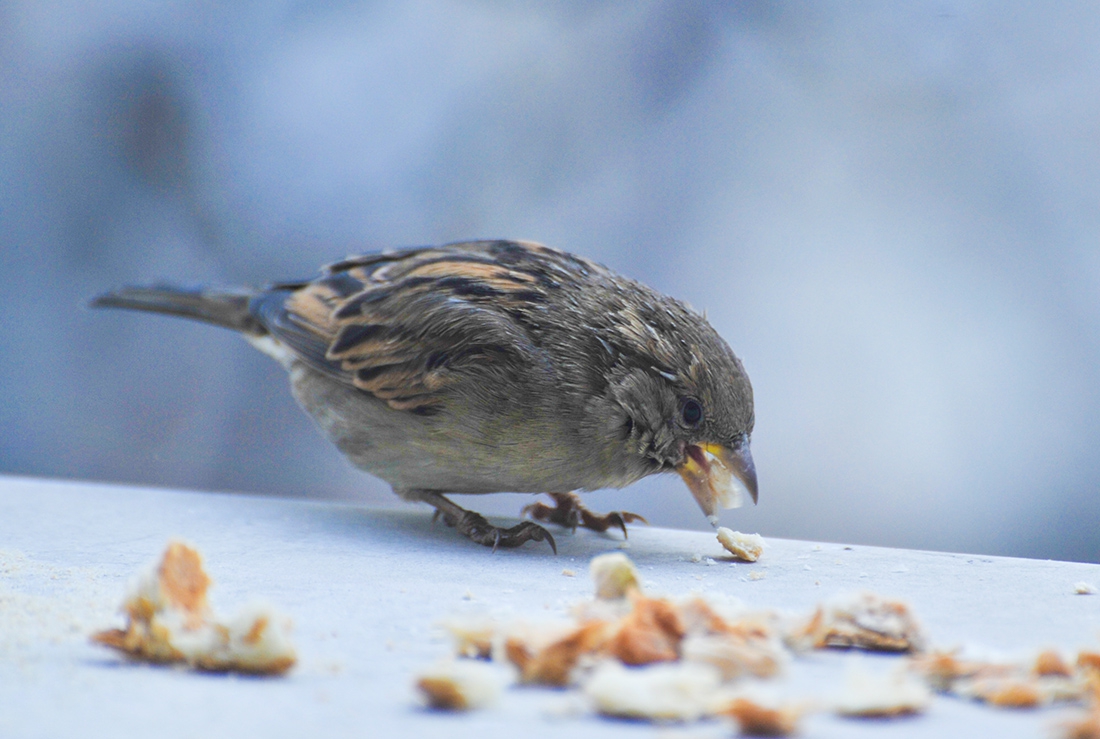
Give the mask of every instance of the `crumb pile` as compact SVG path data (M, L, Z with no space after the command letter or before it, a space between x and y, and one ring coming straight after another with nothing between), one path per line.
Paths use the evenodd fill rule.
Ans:
M132 659L155 663L182 663L199 670L270 675L283 674L296 663L296 654L287 634L288 626L266 606L252 605L226 621L216 620L207 602L207 593L212 581L203 569L201 557L196 549L179 542L171 542L160 561L140 576L121 607L128 620L126 628L101 631L92 636L93 641L120 651Z
M574 608L572 624L535 627L521 623L500 624L486 618L445 623L455 642L455 656L447 666L423 673L417 684L426 705L459 710L483 706L499 698L504 682L576 690L596 714L640 720L688 722L712 718L728 718L746 735L787 736L797 732L803 715L824 709L843 717L888 719L926 712L937 693L979 701L994 707L1023 708L1065 702L1094 706L1086 716L1064 726L1064 736L1079 739L1100 738L1100 653L1080 652L1073 663L1055 650L1043 651L1027 662L1015 663L965 659L957 652L928 650L928 638L907 604L868 592L843 595L821 603L808 615L794 617L769 611L728 610L695 595L682 601L645 594L636 567L622 552L595 557L590 568L597 597ZM902 654L890 671L873 670L853 658L838 692L825 685L821 696L787 696L774 678L798 667L800 654L829 648ZM462 663L484 666L476 675L459 672ZM496 663L496 683L488 676Z
M501 625L486 619L454 620L444 624L454 639L456 657L488 660L509 666L516 683L578 690L599 715L658 721L687 721L724 716L738 723L744 732L779 736L793 733L808 706L796 701L749 695L743 686L781 676L798 650L841 646L897 652L917 650L924 641L917 623L904 605L864 593L824 606L808 617L788 620L773 612L726 611L698 596L678 601L644 594L635 565L622 553L612 553L593 558L590 569L597 597L576 607L573 623L556 627L533 627L520 623ZM876 684L875 696L861 704L852 697L836 709L846 715L888 716L921 711L929 698L927 688L913 679L897 686ZM473 707L484 688L458 676L446 681L450 667L441 674L438 667L421 675L417 684L425 703L434 707L462 709Z

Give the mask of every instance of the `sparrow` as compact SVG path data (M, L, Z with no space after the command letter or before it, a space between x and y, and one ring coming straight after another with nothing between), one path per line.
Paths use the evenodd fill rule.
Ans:
M177 315L234 330L287 369L294 398L352 464L388 482L400 498L430 504L445 523L476 543L497 548L544 540L556 551L555 539L537 521L603 531L645 519L633 513L594 514L574 492L623 487L654 473L678 472L711 524L717 526L717 509L740 506L745 492L757 501L757 478L749 444L754 425L753 389L742 363L705 318L681 302L592 261L529 241L481 240L355 256L326 266L314 280L275 283L263 289L186 289L165 285L126 287L96 297L90 305ZM534 518L504 529L451 501L446 494L549 493L555 505L530 504L520 514Z

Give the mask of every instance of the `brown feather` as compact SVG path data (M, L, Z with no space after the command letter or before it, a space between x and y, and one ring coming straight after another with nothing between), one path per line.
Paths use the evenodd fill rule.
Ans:
M296 351L308 362L317 366L316 357L324 356L322 370L382 399L395 409L418 411L444 403L446 388L473 375L495 355L506 353L521 355L530 338L515 316L545 299L541 292L561 284L549 276L566 266L552 263L562 257L559 252L516 242L475 242L450 246L349 258L329 266L323 276L290 292L283 302L284 321L269 322L268 328L278 339L285 324L295 325ZM507 256L503 265L494 255L494 248Z

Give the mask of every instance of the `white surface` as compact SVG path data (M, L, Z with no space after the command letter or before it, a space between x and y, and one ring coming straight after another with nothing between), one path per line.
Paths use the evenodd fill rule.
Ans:
M586 564L593 555L617 549L618 537L557 531L559 557L543 544L493 554L430 522L428 510L378 511L343 505L0 477L0 737L110 736L206 737L237 736L412 736L541 737L730 736L730 727L719 722L660 728L572 712L570 693L513 687L489 710L455 716L419 710L410 684L415 674L450 652L449 641L436 625L448 616L483 612L531 620L564 616L570 606L591 596ZM935 646L970 644L1017 655L1044 646L1099 646L1100 596L1073 594L1077 581L1100 582L1100 566L773 540L756 565L721 561L724 553L712 534L634 527L626 550L639 567L647 592L675 597L698 591L712 599L738 598L753 606L808 612L818 601L844 590L869 589L910 601ZM123 623L116 611L130 578L161 553L170 537L181 537L200 547L214 581L213 607L227 613L260 597L293 618L300 663L285 679L261 679L207 675L130 664L86 638L95 630ZM937 696L927 716L887 723L813 715L804 722L803 737L1047 736L1068 710L1000 711ZM833 696L850 655L827 652L796 661L788 688L800 695ZM884 669L892 658L870 657L870 669ZM762 580L747 579L755 569L767 574ZM737 528L735 511L723 523Z

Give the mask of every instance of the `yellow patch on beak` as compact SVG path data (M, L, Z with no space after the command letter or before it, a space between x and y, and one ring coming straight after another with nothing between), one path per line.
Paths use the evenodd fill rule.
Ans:
M685 460L677 469L710 523L717 526L717 508L733 508L742 506L746 492L756 504L757 498L757 480L748 439L735 450L716 444L689 445L686 449Z

